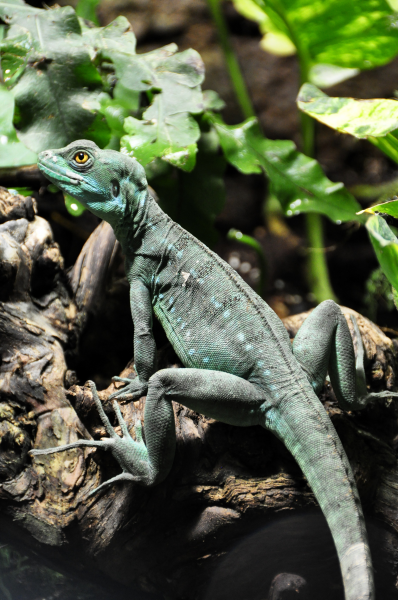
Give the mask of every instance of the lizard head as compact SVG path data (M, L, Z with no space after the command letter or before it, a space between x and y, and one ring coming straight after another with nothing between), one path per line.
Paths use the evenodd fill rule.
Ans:
M134 205L139 203L145 197L147 190L147 182L144 169L135 159L121 153L111 150L102 150L93 142L86 140L78 140L63 148L54 150L47 150L39 154L38 165L48 179L59 188L79 201L93 213L115 225L124 217L127 202L134 212Z

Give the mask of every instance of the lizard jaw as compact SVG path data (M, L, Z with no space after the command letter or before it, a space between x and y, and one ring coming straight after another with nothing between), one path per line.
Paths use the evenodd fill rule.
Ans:
M49 166L47 161L39 158L38 165L39 169L44 172L47 177L55 181L55 183L62 182L70 184L79 185L83 181L83 177L78 174L68 170L59 169L54 165Z

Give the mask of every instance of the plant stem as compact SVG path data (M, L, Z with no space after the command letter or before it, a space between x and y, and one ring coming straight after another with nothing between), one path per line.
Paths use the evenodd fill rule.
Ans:
M320 215L316 213L308 213L305 215L307 239L309 247L309 252L307 260L308 276L308 281L311 292L315 297L316 302L319 303L325 300L330 299L337 300L330 283L327 263L325 257L322 220Z
M220 0L207 0L208 4L214 23L216 27L220 42L223 51L234 90L239 104L245 119L255 116L255 112L237 59L232 46L227 26L220 4Z
M324 249L323 226L321 215L316 213L306 213L305 217L307 240L308 245L307 272L308 282L311 292L314 296L317 303L330 299L337 300L330 282L329 273ZM310 157L314 157L315 121L305 113L300 113L303 153ZM298 52L301 74L301 83L308 81L308 72L307 61L300 56L300 52Z

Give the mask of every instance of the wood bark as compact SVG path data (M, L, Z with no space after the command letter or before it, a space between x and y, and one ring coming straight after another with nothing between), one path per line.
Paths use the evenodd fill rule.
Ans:
M331 537L313 495L295 461L277 439L260 427L238 428L213 421L174 403L178 447L172 471L165 482L153 488L121 483L87 500L88 492L121 470L110 455L93 449L77 450L31 459L27 452L32 446L45 447L61 445L83 438L105 436L88 387L74 384L74 374L68 369L66 355L79 362L79 344L89 314L98 311L118 244L109 225L101 224L87 242L69 276L64 271L62 257L47 222L36 214L34 200L10 194L3 188L0 192L0 518L2 537L41 554L48 562L86 577L103 578L129 590L133 599L152 594L175 599L286 598L295 585L302 598L319 593L329 599L324 582L330 579L330 598L344 597ZM330 414L352 464L367 518L375 562L378 589L395 598L398 573L398 472L395 447L397 439L397 403L389 399L374 403L358 414L341 412L328 382L320 398ZM349 314L355 314L366 350L368 385L373 390L395 389L396 343L363 316L343 308L350 325ZM127 422L133 424L137 415L143 421L144 400L120 406ZM159 354L159 367L180 366L168 345ZM289 335L293 338L307 313L284 319ZM118 384L112 384L100 393L107 415L115 422L108 397ZM121 374L132 373L132 361Z

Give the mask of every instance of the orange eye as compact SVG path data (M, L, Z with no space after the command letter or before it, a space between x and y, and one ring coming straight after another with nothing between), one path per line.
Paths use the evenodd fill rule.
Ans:
M82 151L79 152L75 154L74 159L78 164L83 164L87 162L89 158L88 154Z

